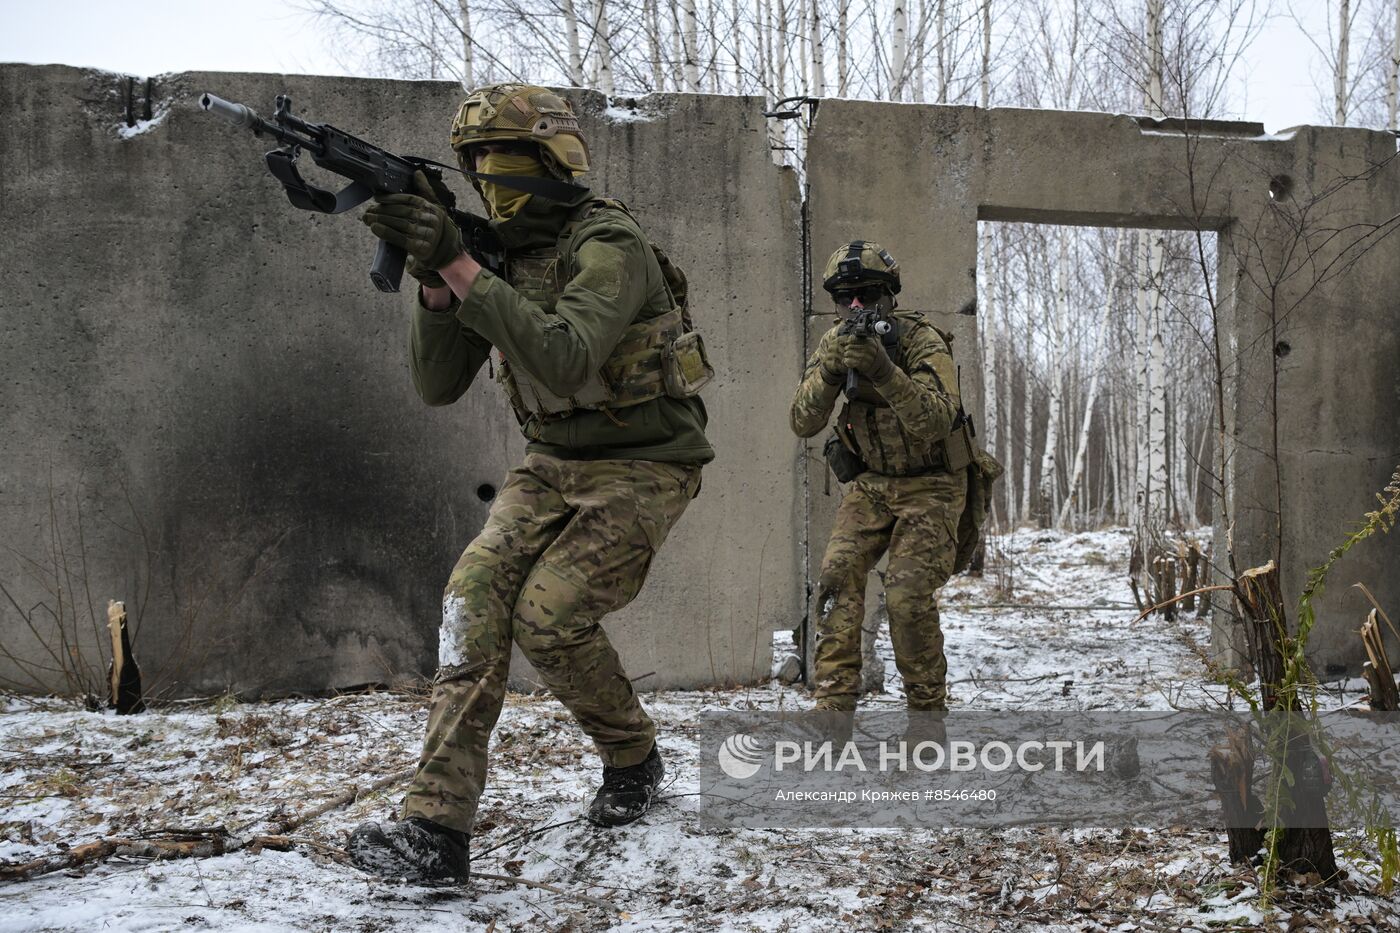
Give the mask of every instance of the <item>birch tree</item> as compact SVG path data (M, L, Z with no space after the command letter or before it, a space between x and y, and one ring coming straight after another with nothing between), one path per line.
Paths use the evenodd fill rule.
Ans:
M1057 464L1065 351L1065 331L1068 312L1070 267L1068 251L1069 238L1065 230L1060 230L1055 238L1057 251L1048 347L1048 365L1045 378L1047 418L1040 468L1038 496L1038 511L1042 528L1049 526L1052 517L1057 486Z
M1108 324L1112 316L1113 302L1116 294L1122 247L1126 239L1125 231L1120 228L1117 232L1113 253L1108 264L1108 278L1089 355L1091 365L1089 382L1083 404L1084 415L1081 423L1065 500L1055 523L1062 528L1066 525L1075 494L1083 475L1090 436L1090 428L1101 382L1102 367L1096 364L1102 358Z
M696 94L700 89L698 61L698 26L695 0L682 0L681 5L684 28L683 38L685 90Z
M1392 24L1392 37L1390 58L1387 73L1387 127L1393 131L1400 131L1400 0L1392 0L1394 11L1394 18Z
M595 7L594 27L596 44L597 78L596 87L607 95L613 95L615 88L612 67L612 53L607 8L607 0L593 0Z
M981 62L979 77L979 105L985 109L990 107L991 91L992 31L992 0L981 0L981 37L982 41Z
M573 0L561 0L563 15L564 15L568 54L568 80L572 86L581 87L585 84L582 49L579 36L577 11Z
M889 99L895 101L902 100L905 81L905 74L908 46L908 29L907 0L894 0L893 19L893 37L889 71Z
M1350 44L1352 23L1351 12L1351 0L1338 0L1338 22L1337 49L1333 67L1334 75L1334 123L1339 126L1345 126L1347 121L1350 88L1347 79L1347 74L1350 58Z
M848 96L849 88L849 70L848 47L849 25L849 0L837 0L837 95L843 98Z

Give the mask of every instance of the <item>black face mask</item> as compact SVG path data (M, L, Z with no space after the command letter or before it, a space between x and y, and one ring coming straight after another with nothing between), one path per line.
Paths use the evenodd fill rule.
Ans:
M838 306L844 308L850 308L853 299L858 298L864 308L875 308L885 296L885 289L878 285L868 285L853 289L838 289L832 293L833 299Z

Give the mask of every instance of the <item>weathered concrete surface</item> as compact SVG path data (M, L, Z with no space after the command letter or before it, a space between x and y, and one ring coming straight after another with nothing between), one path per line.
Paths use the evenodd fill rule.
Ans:
M146 602L136 653L149 673L165 670L186 689L232 688L250 693L322 690L433 670L442 586L455 559L485 518L485 497L521 455L523 442L495 386L483 383L454 407L430 410L413 395L405 361L407 296L381 296L366 279L373 241L354 215L329 217L293 210L261 163L266 144L199 112L196 99L205 90L269 111L276 93L291 92L297 111L403 152L450 158L445 131L461 92L450 83L212 74L176 74L156 81L155 126L123 139L124 85L117 76L68 68L5 65L1 67L0 284L3 460L0 464L0 536L49 573L58 528L80 614L112 597ZM649 688L753 680L769 671L770 632L802 614L801 502L784 398L759 388L800 368L800 242L795 180L769 160L760 100L691 96L649 98L636 113L606 113L600 95L578 94L598 170L589 179L596 189L626 201L691 276L694 310L721 375L705 395L719 458L705 473L703 492L665 545L641 599L607 623L631 673ZM6 555L0 578L26 608L43 598L43 581ZM10 650L40 656L8 606L0 632ZM184 631L194 632L197 651L180 651Z
M143 615L137 656L186 690L230 687L251 693L323 690L433 669L441 584L524 445L495 387L482 385L449 409L427 409L412 393L405 359L406 299L376 293L365 274L373 242L356 219L295 212L260 163L265 146L196 110L203 90L263 108L289 90L299 111L405 152L446 157L445 125L460 92L448 83L208 74L173 75L156 82L155 125L123 139L124 83L114 76L63 67L0 66L0 165L0 364L6 377L0 403L0 534L14 553L0 562L0 580L27 609L63 580L63 605L102 619L106 597L126 598ZM1230 399L1234 533L1242 566L1275 556L1275 461L1285 504L1281 553L1289 593L1363 513L1399 458L1400 254L1394 237L1335 265L1341 227L1383 223L1400 211L1400 182L1391 139L1369 131L1310 128L1272 138L1247 125L1213 127L1188 154L1181 134L1113 115L826 101L819 109L809 154L811 259L858 235L880 239L902 260L905 304L954 332L969 410L982 410L974 318L977 220L1214 228L1220 232L1227 343L1238 373ZM806 344L832 320L820 292L804 327L798 287L803 249L794 176L771 165L759 100L659 94L629 111L577 93L598 166L594 187L629 203L695 282L695 310L721 375L705 395L719 458L706 472L703 491L663 549L641 599L608 622L630 672L649 688L750 680L767 674L770 630L798 623L837 499L824 494L819 445L793 442L786 413ZM1313 654L1322 671L1356 667L1363 603L1347 583L1364 579L1387 606L1400 605L1400 537L1371 540L1341 565L1321 606ZM1292 275L1271 303L1255 283L1275 279L1284 255L1308 255L1329 272L1306 294ZM1309 249L1287 250L1280 213L1314 206ZM0 614L4 648L47 662L12 610ZM1269 409L1278 361L1279 457L1273 459ZM1190 167L1210 181L1208 202L1192 204ZM1269 200L1270 178L1291 179L1284 199Z
M809 150L811 254L817 258L856 236L877 239L899 257L904 284L902 305L932 312L935 322L959 334L954 346L970 411L980 412L979 357L968 312L975 310L977 220L1218 230L1226 321L1222 340L1230 373L1231 517L1240 568L1281 556L1286 593L1297 598L1309 568L1319 565L1370 508L1400 458L1400 302L1400 237L1392 236L1400 207L1400 172L1393 136L1362 130L1307 128L1268 138L1256 124L1215 124L1186 138L1180 130L1108 114L826 101L818 109ZM1359 670L1362 652L1354 633L1368 607L1350 583L1365 580L1385 606L1400 606L1400 537L1370 540L1340 565L1319 608L1311 656L1320 674ZM820 437L808 444L810 570L815 575L836 499L821 495ZM830 322L817 282L808 342ZM1273 362L1278 361L1278 457L1272 455ZM1271 179L1289 179L1277 201L1269 195ZM1215 645L1224 655L1232 633L1221 630ZM1289 231L1306 214L1302 239ZM1280 543L1278 500L1284 502Z

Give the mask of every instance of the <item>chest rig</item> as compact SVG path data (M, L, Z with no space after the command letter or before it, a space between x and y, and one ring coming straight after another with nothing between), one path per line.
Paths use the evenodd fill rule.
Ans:
M911 437L904 429L893 409L869 380L861 379L854 398L848 398L839 415L835 430L844 445L863 460L869 470L888 476L910 476L941 472L953 472L967 467L969 450L964 450L967 425L960 420L949 437L928 442ZM891 316L891 332L881 337L886 352L895 366L907 375L912 375L908 367L902 337L919 328L933 326L917 318ZM915 371L929 371L939 389L948 394L948 389L935 369L925 362ZM951 336L935 328L940 338L951 348Z
M582 409L611 412L665 396L684 398L696 395L714 375L686 306L687 292L685 276L658 247L651 247L666 284L664 304L650 297L601 366L574 395L564 398L553 393L540 381L501 356L497 376L520 423L535 418L547 421L561 420ZM552 313L565 287L577 272L573 240L580 226L603 209L627 210L621 201L598 199L587 202L567 221L553 247L508 253L504 277L521 296Z

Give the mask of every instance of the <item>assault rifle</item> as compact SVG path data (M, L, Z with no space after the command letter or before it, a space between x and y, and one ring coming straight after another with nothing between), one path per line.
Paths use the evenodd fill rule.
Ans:
M843 336L853 335L865 338L874 337L881 338L890 333L892 329L890 322L880 319L878 308L863 308L853 314L842 324L838 333ZM859 375L855 369L847 370L844 392L848 399L854 399L859 386Z
M495 175L472 172L416 156L399 156L329 125L309 122L292 114L290 97L278 95L272 120L265 119L247 106L206 93L200 97L201 108L261 137L267 135L282 145L264 155L269 172L282 184L290 202L297 208L335 215L362 204L375 194L413 193L415 171L422 170L439 178L443 169L557 201L569 201L587 189L554 179ZM462 232L465 249L483 266L499 274L503 260L503 248L486 218L453 208L448 211ZM370 279L381 292L398 292L406 256L405 251L380 240L371 266ZM304 149L319 167L351 180L350 184L337 193L310 185L298 172L297 160Z

